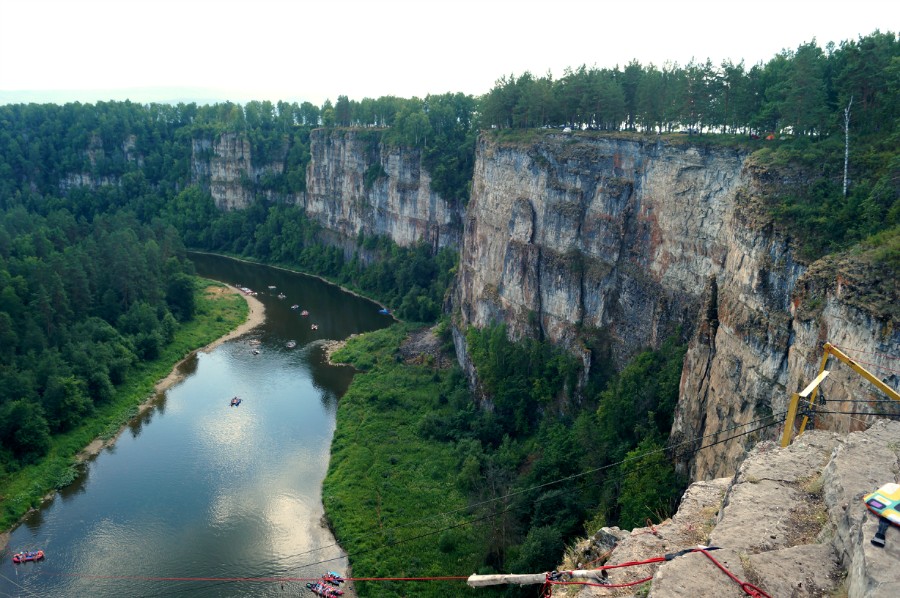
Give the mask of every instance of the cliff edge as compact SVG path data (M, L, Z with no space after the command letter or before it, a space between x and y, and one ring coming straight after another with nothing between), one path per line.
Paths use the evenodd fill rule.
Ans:
M848 596L852 598L881 598L900 595L900 527L888 528L884 549L870 544L878 528L877 517L868 512L861 498L886 483L900 480L900 421L880 420L865 431L842 434L812 430L784 449L765 441L755 447L733 477L697 482L688 487L677 514L658 525L625 532L616 528L605 528L573 548L560 570L579 568L598 558L606 566L646 560L703 545L719 547L710 553L735 576L775 597ZM663 563L609 569L609 584L622 584L652 576L648 591L647 584L616 590L575 586L553 593L584 598L592 596L646 596L657 598L692 596L740 597L748 594L702 553L691 552Z

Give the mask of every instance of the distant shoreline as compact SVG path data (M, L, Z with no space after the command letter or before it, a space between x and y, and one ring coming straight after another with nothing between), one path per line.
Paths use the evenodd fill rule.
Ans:
M248 304L249 309L246 321L233 330L203 347L194 350L174 365L169 375L157 382L154 388L154 394L141 404L138 409L138 416L143 414L152 407L155 401L160 395L183 380L186 376L180 372L180 366L196 354L201 352L208 353L225 342L243 335L265 322L265 308L262 302L256 298L241 292L237 287L223 283L227 287L227 291L242 296ZM105 448L114 444L121 433L127 426L126 422L114 436L106 440L97 438L77 454L77 458L81 463L97 455Z
M269 264L262 262L248 260L224 254L194 250L188 250L188 253L192 253L222 257L244 263L259 266L267 267L291 273L314 278L324 283L337 288L343 292L370 302L384 309L388 309L388 307L377 300L362 294L361 293L330 280L320 275L314 274L292 269L287 267ZM398 321L392 310L389 313L392 320Z
M186 376L179 371L182 364L199 352L209 352L225 342L243 335L265 322L265 308L262 302L256 298L245 294L234 286L223 283L227 288L221 290L222 293L232 293L240 295L248 304L249 309L246 321L226 334L203 347L194 350L174 365L169 375L158 381L154 388L155 392L137 408L140 416L153 406L158 397L167 390L183 380ZM76 458L78 462L84 462L96 456L105 448L113 445L128 425L126 421L115 435L107 439L97 438L77 454ZM0 550L6 549L12 530L20 524L21 520L12 527L0 533ZM55 491L44 497L43 503L53 498Z

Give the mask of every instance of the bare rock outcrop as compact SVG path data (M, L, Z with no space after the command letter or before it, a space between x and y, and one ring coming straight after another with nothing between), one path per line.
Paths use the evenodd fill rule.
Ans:
M207 187L218 208L223 210L244 209L257 199L256 183L267 174L280 175L284 169L283 157L288 150L286 140L280 153L282 159L260 165L254 166L250 140L240 133L225 133L213 138L202 137L192 140L192 158L191 163L192 181Z
M846 435L820 431L807 432L784 450L771 443L759 443L733 477L692 484L686 493L676 516L654 527L637 529L627 534L613 528L618 543L604 562L609 565L640 561L697 547L698 543L719 548L709 553L743 582L750 583L774 597L802 597L844 595L854 598L878 598L900 595L900 528L889 528L885 549L870 544L877 528L877 518L866 510L861 498L884 484L900 479L900 422L880 420L867 430ZM567 591L582 598L613 595L670 598L689 596L746 597L744 591L702 553L691 552L662 563L608 570L610 584L623 584L653 575L648 589L626 588L615 591L590 587ZM587 540L571 552L562 569L585 565Z
M446 200L431 189L431 178L421 163L421 152L416 149L384 146L380 141L380 132L347 129L327 130L322 129L311 132L311 160L307 170L307 192L303 204L308 216L320 222L322 226L341 238L355 241L360 234L387 236L400 246L408 246L424 241L435 249L445 247L458 248L462 227L462 206L455 202Z

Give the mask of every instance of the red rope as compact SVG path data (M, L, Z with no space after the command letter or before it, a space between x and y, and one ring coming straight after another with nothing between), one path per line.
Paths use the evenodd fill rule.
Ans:
M866 365L878 369L894 373L900 373L900 370L894 369L888 367L865 361L863 361L854 357L851 357L856 363ZM859 352L882 356L894 360L898 359L887 354L875 352L863 351L857 351ZM838 348L846 352L852 352L855 350L846 350L834 345Z
M894 356L887 353L876 351L872 351L860 349L852 348L848 348L841 346L832 343L832 345L846 353L853 353L851 352L882 356L882 357L893 360L900 360L900 358Z
M597 568L597 570L606 570L640 565L657 563L665 561L666 557L656 557L642 561L633 561L622 563L615 565L607 565Z
M593 564L606 558L611 554L612 550L613 549L609 549L598 557L588 562L585 566L588 566Z
M747 582L743 582L733 574L710 554L707 550L701 549L697 549L697 552L701 552L703 554L709 559L722 571L738 585L745 593L753 598L771 598L771 596L759 588Z

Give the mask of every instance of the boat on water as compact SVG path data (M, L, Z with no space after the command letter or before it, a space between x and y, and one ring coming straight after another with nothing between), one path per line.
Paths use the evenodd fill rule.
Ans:
M311 326L311 330L318 330L318 325L316 324L312 324Z
M273 290L277 288L275 285L270 285L267 287L271 290Z
M35 551L27 551L16 553L13 555L12 559L14 563L21 563L33 561L37 561L43 559L45 555L43 550L39 550Z
M390 310L386 308L383 308L379 310L378 313L384 315L390 315Z
M230 406L235 407L233 406L238 406L242 403L242 399L236 396L231 399Z
M302 310L300 315L303 316L308 316L309 314L310 313L306 310Z
M291 306L292 311L293 310L295 310L299 309L299 305L297 304L295 304Z
M277 295L278 299L285 299L286 297L286 295L282 293L280 293Z
M286 343L286 347L288 348L292 348L296 347L297 344L295 340L290 340Z
M309 582L305 585L315 594L324 597L329 597L340 596L344 594L343 590L328 584L323 581L319 581L317 582Z

